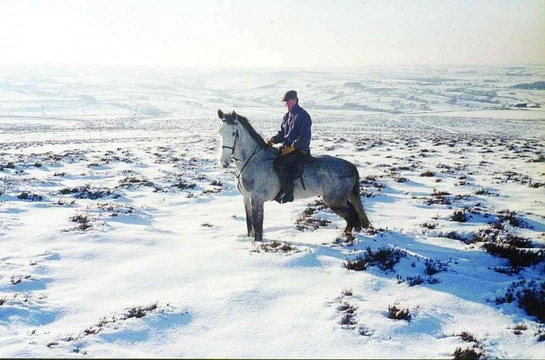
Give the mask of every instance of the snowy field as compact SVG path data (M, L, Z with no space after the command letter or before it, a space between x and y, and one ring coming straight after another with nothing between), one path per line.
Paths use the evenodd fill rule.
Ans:
M474 355L483 358L545 358L545 67L370 68L340 71L204 70L195 71L136 68L14 68L0 68L0 357L39 357L354 358L451 358ZM313 118L313 153L339 156L355 163L360 171L362 200L374 228L349 236L343 235L344 221L322 205L318 197L287 204L265 203L264 243L254 243L246 234L242 196L237 192L234 168L220 168L217 109L244 115L265 139L277 131L285 109L280 97L291 88L298 90L301 103Z

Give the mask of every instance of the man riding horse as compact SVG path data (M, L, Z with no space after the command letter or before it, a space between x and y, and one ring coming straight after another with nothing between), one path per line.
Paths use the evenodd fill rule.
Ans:
M243 196L248 234L256 241L263 241L264 202L273 200L281 190L279 178L275 173L273 165L277 158L284 160L297 156L299 144L306 144L304 149L308 149L310 129L310 118L308 114L300 116L293 110L293 106L278 137L278 142L288 139L284 148L284 154L279 157L278 151L267 147L267 143L251 125L248 119L235 113L227 114L218 109L218 116L222 123L218 130L221 140L221 155L218 162L226 169L234 159L236 168L237 188ZM371 226L361 201L359 172L356 165L346 160L328 155L313 156L311 161L305 163L305 170L301 175L301 183L290 184L294 186L293 197L299 199L320 196L327 207L346 220L345 234L360 230ZM307 126L306 138L299 136L293 138L289 136L303 133L304 124ZM285 97L292 102L297 99L296 93ZM302 123L303 118L308 121Z
M296 91L290 90L284 94L283 100L286 104L288 111L283 118L280 131L268 140L267 145L272 146L273 144L282 143L281 151L279 156L274 162L274 167L280 179L281 185L281 189L275 199L280 203L286 203L294 200L293 192L294 188L293 179L293 175L299 164L308 161L311 157L310 152L311 130L312 123L310 115L299 105Z

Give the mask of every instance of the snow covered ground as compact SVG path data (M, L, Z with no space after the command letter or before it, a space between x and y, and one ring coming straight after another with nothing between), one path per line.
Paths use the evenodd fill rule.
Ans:
M471 354L494 358L544 358L545 246L545 67L461 67L369 68L339 71L201 70L134 68L8 68L0 68L0 357L399 358L447 358ZM360 172L362 199L374 228L348 237L341 233L345 222L323 206L318 198L265 206L264 241L261 245L247 238L242 197L237 193L234 169L223 170L218 165L217 109L246 116L264 138L276 132L285 109L280 97L291 88L298 90L301 103L313 118L313 154L332 154L356 163Z

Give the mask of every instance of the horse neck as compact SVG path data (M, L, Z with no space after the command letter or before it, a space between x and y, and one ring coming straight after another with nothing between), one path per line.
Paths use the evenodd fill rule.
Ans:
M247 160L256 150L259 145L256 141L241 124L239 127L239 138L237 143L237 147L234 154L235 158L241 161Z

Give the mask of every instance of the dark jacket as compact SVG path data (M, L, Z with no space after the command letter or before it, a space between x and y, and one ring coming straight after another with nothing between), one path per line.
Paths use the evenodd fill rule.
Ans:
M309 148L311 139L311 129L312 123L310 115L302 108L297 104L292 110L292 111L285 114L281 126L281 130L272 138L275 143L283 143L283 146L289 146L293 144L296 150L299 150L305 153L309 152Z

